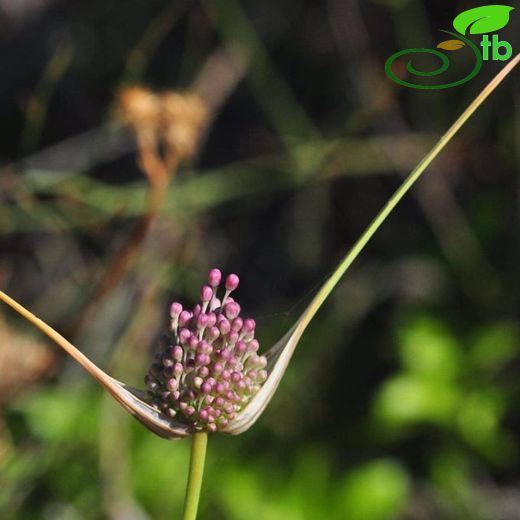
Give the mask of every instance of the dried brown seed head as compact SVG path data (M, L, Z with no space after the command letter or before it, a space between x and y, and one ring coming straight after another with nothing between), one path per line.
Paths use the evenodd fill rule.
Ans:
M200 135L205 122L207 110L202 100L199 96L192 94L180 94L173 92L166 92L161 97L161 114L163 129L163 136L166 146L170 149L171 153L175 153L179 159L190 158L195 152Z
M161 105L159 97L148 89L134 86L135 87L126 87L120 90L117 99L118 110L122 120L140 136L146 139L146 144L156 144L160 121Z

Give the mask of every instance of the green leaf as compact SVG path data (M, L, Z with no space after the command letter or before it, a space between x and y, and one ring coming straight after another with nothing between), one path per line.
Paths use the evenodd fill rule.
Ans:
M447 40L442 42L437 45L437 48L444 49L442 50L454 51L460 49L465 46L465 43L460 40L454 39L450 40Z
M399 517L406 505L408 500L411 486L410 478L407 472L399 463L389 459L380 459L369 462L350 471L340 485L338 496L338 509L343 512L342 518L370 520L385 520Z
M501 369L518 357L519 352L520 334L520 327L514 322L500 322L477 329L472 340L472 346L468 360L472 367L485 374L490 375Z
M462 369L461 348L454 337L443 323L427 316L422 316L409 321L401 327L398 334L400 357L405 369L410 373L426 379L441 381L449 381L455 379Z
M414 374L402 374L386 380L375 398L373 411L374 417L381 430L388 434L389 428L393 430L421 423L432 423L442 425L448 425L452 423L455 411L461 404L461 394L453 384L426 379Z
M467 34L468 28L470 34L482 34L496 31L506 26L509 21L510 13L514 8L507 5L487 5L468 10L461 13L454 19L453 24L454 28L461 34Z

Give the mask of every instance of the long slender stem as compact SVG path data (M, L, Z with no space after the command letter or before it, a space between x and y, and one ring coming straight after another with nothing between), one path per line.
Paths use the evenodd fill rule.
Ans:
M192 436L192 443L190 465L185 499L183 520L195 520L197 515L204 468L207 444L207 439L208 435L204 432L196 433Z
M303 333L329 295L397 205L429 166L471 116L520 61L520 52L488 84L418 164L403 182L345 255L334 271L321 287L290 331L266 353L268 360L269 377L258 393L254 397L246 409L233 422L232 429L228 429L228 433L239 434L246 430L254 423L265 408L274 394Z
M309 305L305 312L299 325L302 332L306 327L336 285L392 211L428 167L477 109L506 77L520 61L520 52L496 75L453 124L414 169L392 196L383 208L365 230L361 236L345 256L334 272L324 284Z

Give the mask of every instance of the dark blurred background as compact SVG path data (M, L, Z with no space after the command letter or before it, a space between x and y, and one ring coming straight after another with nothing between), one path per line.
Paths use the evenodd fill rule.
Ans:
M173 298L193 303L209 267L238 272L242 280L238 296L246 313L257 318L260 343L266 349L288 329L319 286L406 175L503 64L487 62L474 81L441 92L407 89L390 82L383 72L386 58L402 48L436 46L458 12L484 3L390 0L202 1L127 0L119 1L0 0L0 277L2 289L61 331L111 375L139 387L168 318L168 306ZM203 519L520 520L520 411L519 247L520 77L516 71L478 112L393 213L311 323L271 404L254 428L238 437L211 436L200 514ZM167 442L151 434L131 418L77 366L6 307L0 309L0 519L179 519L189 459L189 441ZM157 214L145 202L153 184L140 168L135 135L123 127L116 106L121 87L134 84L156 91L197 91L209 105L209 119L196 154L172 175ZM519 13L513 11L510 25L498 34L519 50ZM450 73L463 77L468 55L461 49Z

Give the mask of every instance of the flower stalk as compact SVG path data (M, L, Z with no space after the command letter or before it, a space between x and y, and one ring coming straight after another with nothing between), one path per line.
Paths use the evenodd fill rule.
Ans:
M192 442L189 471L184 506L183 520L195 520L197 515L203 476L208 436L207 432L197 432L192 437Z

